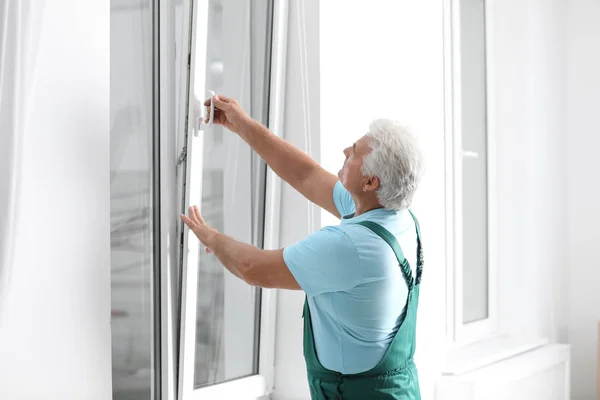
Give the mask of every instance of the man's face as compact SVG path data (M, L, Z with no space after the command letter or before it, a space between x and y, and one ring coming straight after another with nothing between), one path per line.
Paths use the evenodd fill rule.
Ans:
M344 150L345 160L343 167L338 173L338 177L345 188L352 193L359 193L363 191L363 186L368 178L363 177L361 170L365 158L372 150L369 146L370 137L364 136L349 147Z

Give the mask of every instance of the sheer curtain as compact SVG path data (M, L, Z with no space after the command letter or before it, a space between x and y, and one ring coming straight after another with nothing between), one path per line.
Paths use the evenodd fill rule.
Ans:
M44 7L44 0L1 0L0 5L0 317L2 312L2 301L7 289L11 271L14 228L18 218L19 177L23 135L29 118L32 89L35 81L37 48L41 37L41 23Z

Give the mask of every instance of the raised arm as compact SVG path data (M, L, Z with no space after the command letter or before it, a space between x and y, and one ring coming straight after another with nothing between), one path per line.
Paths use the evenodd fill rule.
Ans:
M237 101L223 96L214 97L215 109L214 121L219 124L236 133L254 149L266 162L274 172L309 200L339 218L340 217L333 200L333 190L337 181L337 177L323 169L315 160L299 149L288 142L270 132L266 127L255 121L247 115Z

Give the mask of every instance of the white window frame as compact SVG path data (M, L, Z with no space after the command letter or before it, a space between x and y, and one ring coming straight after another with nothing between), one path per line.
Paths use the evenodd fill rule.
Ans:
M185 350L194 349L185 341L196 340L195 323L189 324L184 321L196 321L196 307L185 307L184 301L181 308L182 332L180 346L180 354L178 386L178 400L213 399L257 399L273 392L274 384L274 364L276 317L276 289L262 289L259 331L260 337L258 374L208 386L194 389L194 373L195 353ZM273 132L282 132L284 111L283 107L287 43L287 28L288 0L274 0L271 57L271 74L268 125ZM281 180L268 168L266 185L265 206L264 249L275 249L279 247L280 195L281 189ZM197 276L194 269L190 269L191 273L187 276L187 267L182 270L182 300L187 297L196 298ZM206 30L197 33L193 39L206 41ZM195 0L200 7L207 7L208 0ZM188 132L192 132L191 128L194 118L190 118ZM188 234L184 236L184 248L188 248L187 243ZM201 150L194 149L194 153L202 154ZM191 18L183 18L187 25ZM189 199L189 186L185 198ZM190 86L193 87L194 83L190 78ZM194 7L195 14L199 7ZM188 140L193 140L190 133ZM189 251L196 251L192 247ZM181 99L185 98L184 92Z
M179 212L180 182L175 178L177 166L175 150L177 146L177 137L173 135L173 126L179 126L175 95L175 86L181 83L172 78L176 75L175 68L180 68L180 79L185 69L182 62L174 62L167 57L160 57L159 61L160 81L160 88L159 92L160 100L160 161L161 203L160 214L161 234L160 238L161 254L160 262L161 270L160 338L161 362L160 376L153 370L154 379L160 379L160 394L154 394L151 398L176 399L177 379L175 375L176 351L176 340L175 336L177 320L175 313L176 294L174 290L176 278L177 262L179 254L171 249L170 243L177 241L178 222L172 217ZM172 50L176 41L175 37L174 4L164 4L162 0L158 0L160 9L159 16L159 48Z
M445 0L444 5L444 59L445 103L446 205L446 233L447 241L446 254L448 270L447 275L447 330L450 341L455 345L465 345L492 337L498 332L498 294L496 236L496 169L494 119L494 91L493 78L494 74L492 58L494 41L490 0L484 0L485 6L486 88L487 178L488 218L488 318L468 323L463 323L463 262L462 258L463 246L462 217L462 168L464 154L462 144L461 58L460 25L460 0Z

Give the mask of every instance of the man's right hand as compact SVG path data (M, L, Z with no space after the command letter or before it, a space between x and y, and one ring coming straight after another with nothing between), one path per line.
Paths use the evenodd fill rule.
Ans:
M214 108L214 115L213 119L214 123L221 125L233 132L239 134L244 130L248 129L253 121L240 105L237 100L223 96L213 96ZM207 99L204 104L206 107L210 106L210 99Z
M338 178L325 170L307 154L290 143L270 132L267 127L255 121L247 114L236 100L222 96L213 96L214 107L213 122L222 126L237 134L252 147L255 152L266 161L273 171L297 190L309 200L340 218L340 215L333 200L333 190ZM210 99L203 104L210 107Z

